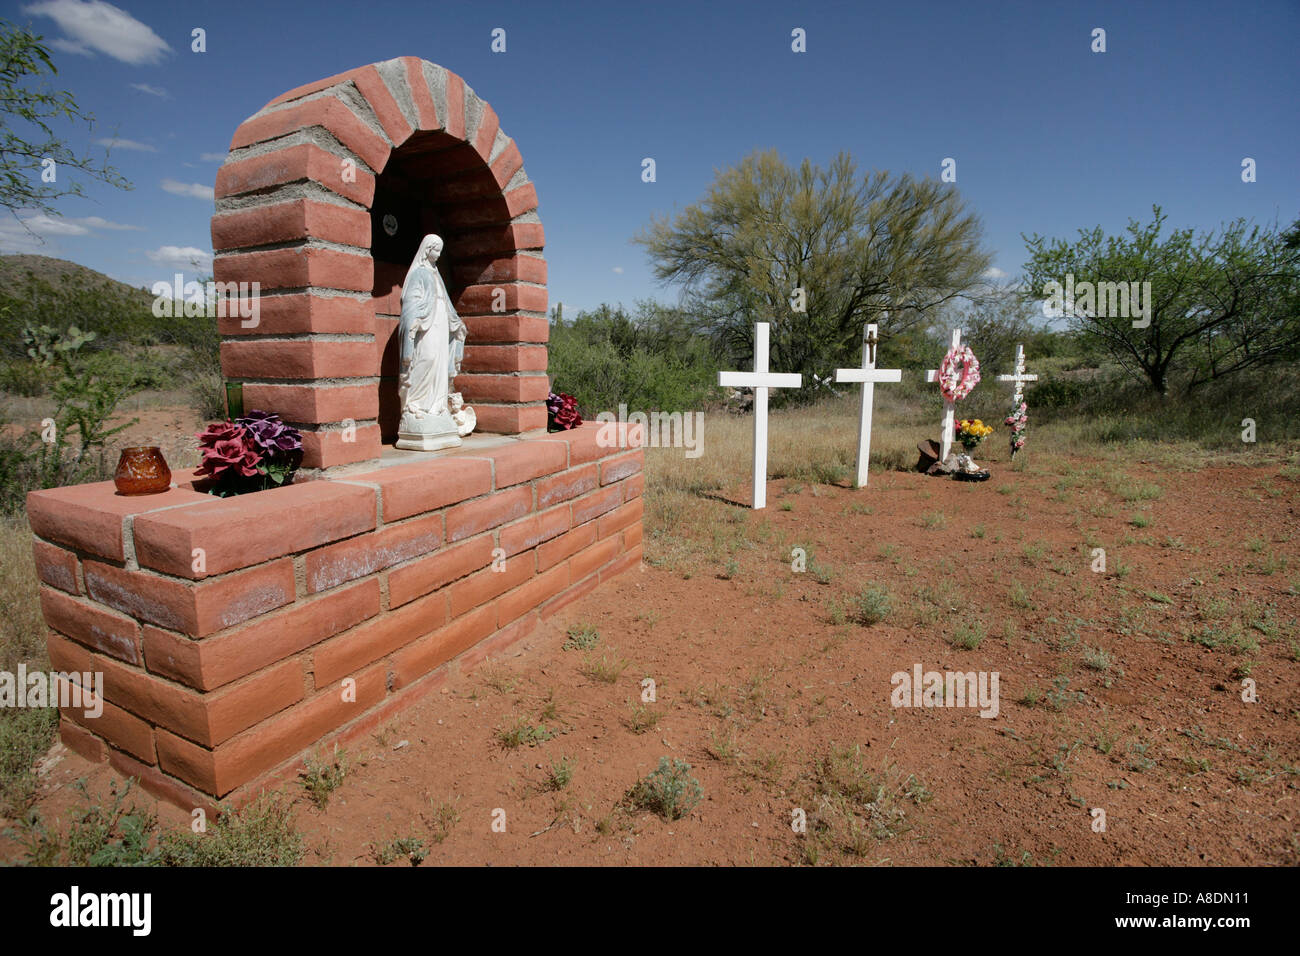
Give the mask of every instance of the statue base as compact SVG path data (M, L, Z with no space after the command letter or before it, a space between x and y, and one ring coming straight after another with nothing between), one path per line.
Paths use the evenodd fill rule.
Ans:
M395 445L398 449L422 451L431 451L460 446L462 443L457 424L448 414L426 417L404 413L399 426L398 439Z

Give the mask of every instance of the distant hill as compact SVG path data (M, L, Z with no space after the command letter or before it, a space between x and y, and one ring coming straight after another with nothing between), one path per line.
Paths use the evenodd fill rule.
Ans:
M145 290L133 287L92 269L67 260L40 255L22 254L0 255L0 289L13 296L32 279L44 281L56 286L67 283L78 284L93 288L106 287L124 296L144 298L151 302L153 297Z
M0 255L0 357L23 359L22 330L27 325L47 325L57 330L66 330L70 325L98 333L93 348L102 349L128 344L144 345L173 344L215 350L217 340L215 319L175 319L154 317L152 309L154 297L149 291L122 283L90 268L66 260L38 255Z

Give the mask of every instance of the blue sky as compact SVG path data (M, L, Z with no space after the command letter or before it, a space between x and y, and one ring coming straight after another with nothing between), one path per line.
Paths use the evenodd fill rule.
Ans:
M47 244L34 248L10 222L0 223L0 251L31 251L68 258L138 286L170 278L179 260L210 251L211 186L237 124L287 89L357 66L401 55L421 56L459 73L497 112L537 185L547 238L551 301L570 309L677 294L656 284L643 250L629 241L655 216L698 200L717 171L760 147L823 164L847 149L863 168L939 176L944 157L956 159L957 187L982 219L997 269L1014 277L1025 259L1021 232L1065 236L1098 224L1113 232L1160 202L1174 225L1208 229L1237 216L1287 224L1300 216L1300 5L1294 2L956 3L689 3L313 2L99 2L39 0L0 3L0 17L34 26L53 45L59 85L98 119L94 133L68 128L74 145L117 137L112 161L136 187L129 193L89 184L87 199L60 202L61 219L35 222ZM207 52L191 53L191 30L205 29ZM806 30L807 53L791 52L792 29ZM642 158L656 160L657 182L641 182ZM1242 158L1256 160L1257 182L1241 182ZM491 31L506 29L506 53L491 52ZM1092 53L1092 30L1106 30L1106 53Z

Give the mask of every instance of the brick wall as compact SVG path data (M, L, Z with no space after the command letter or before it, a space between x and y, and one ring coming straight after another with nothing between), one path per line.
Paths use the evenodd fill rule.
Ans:
M537 193L514 141L501 130L496 113L457 74L417 58L403 57L363 67L291 90L273 100L237 128L215 183L216 211L211 223L215 281L260 283L259 322L248 328L237 314L220 320L224 377L244 384L245 407L277 412L304 432L304 469L317 470L378 458L382 439L396 430L396 317L400 312L400 284L423 231L436 231L444 238L444 273L454 305L469 327L462 373L454 384L476 411L479 432L520 433L546 426L547 277ZM400 205L402 246L379 255L374 248L380 200Z
M322 742L362 734L445 679L450 669L464 669L528 633L539 621L641 560L643 476L639 429L624 430L616 447L602 447L600 426L589 424L569 432L526 436L498 448L435 458L228 499L199 494L185 474L166 494L138 497L116 496L111 482L33 492L27 500L53 670L103 673L103 714L88 719L79 707L63 709L60 735L71 748L141 780L150 792L184 807L211 806L218 797L239 802L267 781L291 772L305 751Z

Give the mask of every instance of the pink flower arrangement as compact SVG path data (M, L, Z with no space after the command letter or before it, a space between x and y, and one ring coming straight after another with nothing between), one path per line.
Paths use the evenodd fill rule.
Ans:
M212 479L210 493L223 497L276 487L290 482L302 458L301 436L298 430L282 422L278 415L257 411L253 411L234 420L211 424L198 437L201 461L196 474Z
M1012 455L1022 449L1025 443L1025 434L1027 427L1027 403L1021 402L1003 422L1011 428L1011 434L1010 438Z
M578 411L574 396L564 393L557 393L551 392L548 396L547 406L548 412L548 431L568 430L581 425L583 421Z

